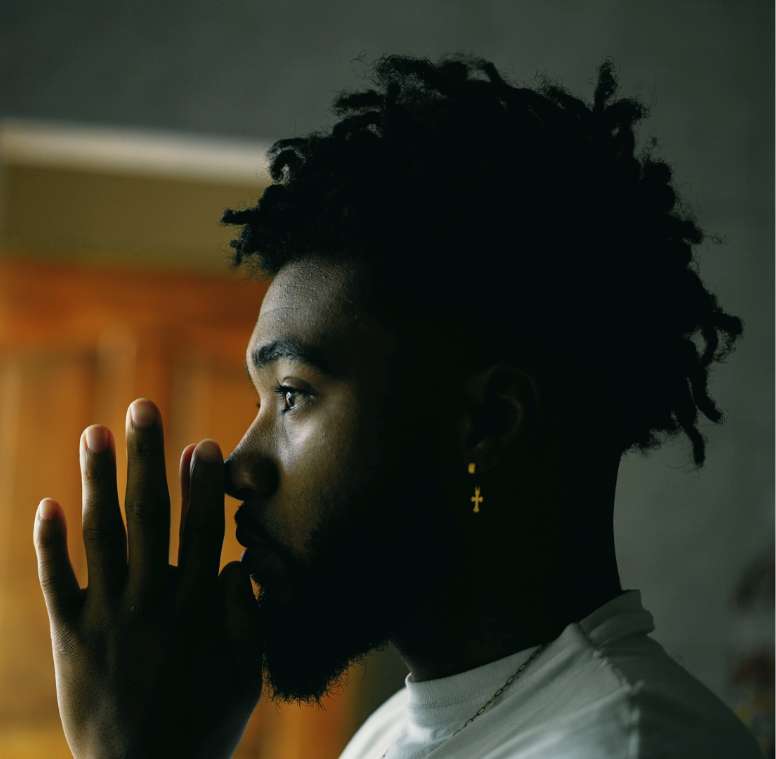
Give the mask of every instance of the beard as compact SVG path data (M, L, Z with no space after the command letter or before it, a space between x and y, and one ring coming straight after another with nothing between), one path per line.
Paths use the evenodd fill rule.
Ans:
M362 488L336 500L323 498L318 513L326 515L310 534L304 563L281 545L276 548L284 559L284 588L280 588L270 579L261 585L257 599L262 633L264 679L273 701L317 703L340 683L349 667L373 651L386 647L396 632L410 623L421 603L448 574L453 547L434 512L441 494L426 482L404 482L390 496L384 487L380 495ZM405 496L408 492L416 494L411 500Z

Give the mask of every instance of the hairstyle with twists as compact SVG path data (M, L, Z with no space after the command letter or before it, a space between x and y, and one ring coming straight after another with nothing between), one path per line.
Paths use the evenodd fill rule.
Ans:
M272 180L253 209L224 211L223 223L243 225L238 239L232 241L231 266L255 262L263 275L273 275L289 262L312 255L367 263L383 299L399 318L412 319L429 313L448 329L459 326L473 365L494 359L531 367L568 397L575 408L595 401L599 416L621 453L636 448L644 452L661 444L656 432L688 435L697 468L705 462L705 438L697 428L698 410L715 423L724 418L706 389L710 363L726 359L743 328L741 319L724 312L699 277L692 250L705 236L677 197L669 165L652 157L655 141L636 156L634 126L648 111L637 99L613 99L617 88L611 60L601 64L592 104L587 104L551 82L532 90L507 83L490 61L459 53L438 61L394 55L379 57L370 74L370 90L339 93L332 108L341 120L330 130L274 142L268 152Z

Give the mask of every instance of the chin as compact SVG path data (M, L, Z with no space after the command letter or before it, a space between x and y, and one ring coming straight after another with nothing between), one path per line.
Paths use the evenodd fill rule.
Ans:
M374 649L382 647L388 643L388 636L382 624L364 613L363 605L356 600L344 605L348 611L321 592L300 594L288 593L279 598L272 587L262 586L257 600L264 634L263 665L265 680L271 691L270 697L274 701L312 703L320 704L322 699L340 682L350 666Z

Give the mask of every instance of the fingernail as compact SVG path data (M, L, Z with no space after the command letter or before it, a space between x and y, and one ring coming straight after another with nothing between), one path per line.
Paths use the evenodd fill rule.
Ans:
M214 441L206 440L199 444L195 451L197 457L209 462L215 462L219 461L221 456L219 447Z
M98 425L92 425L86 429L85 435L86 445L89 450L93 453L97 453L105 449L108 444L106 429Z
M130 407L130 412L133 424L137 427L147 427L154 423L157 419L157 413L154 405L149 400L141 399L133 402Z
M56 502L48 498L43 498L39 504L37 512L38 518L42 521L52 520L56 516L58 508Z

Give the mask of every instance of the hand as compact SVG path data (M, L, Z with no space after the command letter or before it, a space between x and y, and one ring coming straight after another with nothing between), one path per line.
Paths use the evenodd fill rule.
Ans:
M224 464L217 444L208 440L184 449L179 466L183 505L178 566L168 566L170 511L165 472L162 423L157 409L150 401L138 400L128 410L126 424L128 467L125 501L129 552L116 489L115 445L109 429L94 424L81 435L83 534L88 570L88 588L80 589L68 557L64 514L54 499L41 500L33 534L40 582L49 615L59 711L66 738L74 757L230 757L261 694L261 675L258 612L250 581L239 562L230 563L218 574L224 531ZM147 408L146 425L134 423L130 410Z

